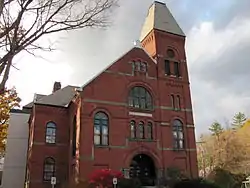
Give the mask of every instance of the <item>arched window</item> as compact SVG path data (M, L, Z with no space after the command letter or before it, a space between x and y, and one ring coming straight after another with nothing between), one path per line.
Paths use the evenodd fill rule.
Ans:
M153 127L151 122L148 122L147 127L147 138L149 139L153 139Z
M174 108L175 108L175 98L173 94L170 95L171 103L171 107Z
M152 109L152 98L150 94L144 87L136 86L131 89L129 95L129 106L132 107L142 109Z
M181 96L177 95L176 100L176 107L179 111L181 107L180 97Z
M140 122L138 128L139 133L139 137L140 139L144 139L145 138L144 135L144 123L142 122Z
M184 147L184 140L183 127L183 123L179 120L174 120L173 123L173 130L174 144L174 148L177 149L183 149Z
M101 112L99 112L95 114L94 119L94 144L97 145L108 145L108 141L109 125L108 117L105 113Z
M180 77L181 76L180 67L180 63L178 62L174 62L174 74L176 77Z
M175 53L172 49L168 49L167 52L168 59L169 58L174 58L175 57Z
M53 158L49 157L44 160L44 165L43 172L44 176L43 177L44 181L51 181L51 177L55 177L55 160Z
M131 138L136 138L136 122L132 120L130 123L130 132Z
M46 143L52 144L56 143L56 124L52 122L48 122L50 123L47 123L46 128Z
M133 61L133 65L132 63L133 67L134 72L135 71L142 72L146 72L147 70L147 64L145 62L137 61Z

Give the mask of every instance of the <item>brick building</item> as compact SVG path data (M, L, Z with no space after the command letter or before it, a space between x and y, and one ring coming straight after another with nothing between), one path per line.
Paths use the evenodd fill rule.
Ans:
M166 169L172 167L178 168L184 173L195 178L198 174L193 118L188 73L185 51L185 35L164 3L154 2L150 7L142 29L140 41L122 56L82 87L67 86L62 88L59 82L55 83L52 94L48 95L36 95L33 102L23 107L23 111L29 111L30 115L29 122L29 142L27 158L26 185L31 188L41 188L50 187L50 179L53 175L57 177L58 186L75 178L85 179L93 169L108 168L123 171L126 177L134 177L139 176L145 185L154 185L156 179L162 176Z

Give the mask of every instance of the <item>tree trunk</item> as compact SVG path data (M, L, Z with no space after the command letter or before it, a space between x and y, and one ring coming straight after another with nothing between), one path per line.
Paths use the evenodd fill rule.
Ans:
M0 17L2 15L4 6L4 0L0 0Z
M6 63L5 69L4 72L3 77L0 84L0 94L3 94L5 89L6 83L9 77L10 70L12 63L13 57L10 57Z

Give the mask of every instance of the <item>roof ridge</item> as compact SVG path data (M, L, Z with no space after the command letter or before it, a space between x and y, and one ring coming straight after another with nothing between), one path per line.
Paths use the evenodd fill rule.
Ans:
M120 58L118 58L114 61L111 62L113 63L108 64L105 68L100 71L88 81L80 87L78 88L81 90L94 80L99 76L106 70L119 60L131 51L136 48L141 49L147 54L154 63L156 63L156 62L143 47L136 45L135 45L132 47L124 53L122 53L124 54L118 57Z
M134 45L131 49L130 47L129 50L128 50L124 53L122 53L124 54L118 57L120 58L118 58L114 61L113 61L109 64L106 66L94 76L88 81L79 88L82 89L90 83L95 79L106 70L110 67L116 62L128 53L133 49L136 47Z

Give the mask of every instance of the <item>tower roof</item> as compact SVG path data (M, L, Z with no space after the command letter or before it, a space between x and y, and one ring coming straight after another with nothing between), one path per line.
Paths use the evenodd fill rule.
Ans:
M178 35L183 36L185 36L184 32L182 30L179 26L175 19L167 7L165 3L154 1L154 2L150 7L148 11L148 14L145 20L144 24L142 28L140 39L142 41L149 33L153 29L155 29Z

